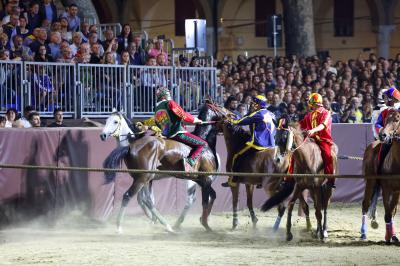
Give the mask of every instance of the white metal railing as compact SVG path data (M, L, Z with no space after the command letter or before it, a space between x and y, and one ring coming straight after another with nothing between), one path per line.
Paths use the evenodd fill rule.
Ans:
M7 61L0 61L0 113L4 114L8 108L16 108L20 113L25 105L33 105L42 116L52 116L54 109L59 108L63 109L66 116L77 118L82 116L95 117L105 117L115 108L126 111L129 117L137 116L146 117L153 115L155 104L155 91L160 85L170 88L173 99L182 105L185 110L193 113L197 112L199 106L207 95L216 101L222 103L222 94L217 83L216 68L208 67L142 66L129 66L105 64L85 64Z

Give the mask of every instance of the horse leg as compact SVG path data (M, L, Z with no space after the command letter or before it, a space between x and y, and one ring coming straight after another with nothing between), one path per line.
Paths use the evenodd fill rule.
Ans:
M284 203L280 203L277 207L278 213L278 215L273 226L273 231L275 234L279 228L281 220L284 214L286 209Z
M133 196L141 190L145 183L138 181L138 179L134 179L134 181L128 190L124 193L123 198L121 205L121 206L117 219L117 231L118 233L122 233L122 228L121 224L124 216L125 214L126 208L129 202Z
M166 220L155 207L155 206L151 197L147 197L144 199L144 203L150 211L153 217L155 217L155 219L160 221L161 224L165 226L167 231L170 232L175 232Z
M238 201L240 184L239 182L236 187L231 187L232 199L233 213L232 230L235 230L237 227L239 223L237 210L238 206Z
M377 215L377 205L378 199L381 193L381 188L378 182L376 185L375 185L372 199L370 208L369 209L369 216L371 220L371 226L373 229L377 229L379 226L379 225L376 219Z
M288 204L287 220L287 224L286 228L287 230L286 235L286 239L287 241L291 241L293 238L293 233L292 235L291 230L292 222L291 224L292 213L294 206L295 203L299 195L300 191L296 185L295 193L294 191L293 196L291 199Z
M383 188L382 193L383 203L384 205L385 215L384 217L386 225L386 229L385 238L386 244L390 244L392 235L392 217L390 197L390 192Z
M203 209L201 219L201 223L206 230L208 231L212 231L208 224L209 206L209 198L212 193L213 190L210 182L205 181L199 183L202 188L202 205Z
M323 237L322 218L322 210L321 193L322 187L320 186L314 189L313 190L314 196L314 200L315 214L317 221L317 229L316 234L322 241L324 236Z
M142 209L147 217L151 220L154 225L157 221L156 217L152 215L151 211L150 210L145 203L145 199L150 197L150 192L149 194L148 186L143 186L143 188L138 192L137 196L137 200L139 205Z
M299 196L300 203L301 205L303 210L306 217L306 228L309 233L312 229L312 225L310 220L309 211L309 206L304 197L302 193Z
M183 210L181 214L176 222L173 227L175 229L179 229L185 218L187 214L187 213L193 204L195 200L196 184L195 182L191 180L187 180L186 185L187 192L186 203Z
M397 206L399 199L399 194L400 193L396 192L392 195L390 204L391 224L391 242L395 243L399 243L399 240L396 235L395 227L394 222L394 218Z
M362 223L360 231L361 234L360 239L362 240L366 240L367 228L367 222L366 224L367 217L367 213L370 206L372 195L373 193L376 180L371 179L367 179L366 182L364 196L362 203Z
M245 187L246 185L247 203L247 204L250 214L253 225L253 229L255 229L258 221L258 219L255 214L253 207L253 197L254 185L246 184Z
M324 238L328 238L327 225L327 211L330 199L332 195L332 189L328 189L324 186L320 189L322 189L321 194L321 200L322 208L324 212L323 223L323 236Z

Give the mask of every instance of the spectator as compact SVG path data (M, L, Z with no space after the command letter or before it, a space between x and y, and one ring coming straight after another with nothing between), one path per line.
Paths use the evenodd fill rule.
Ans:
M53 113L53 116L55 121L52 123L47 126L49 127L65 127L64 123L63 122L63 110L59 108L56 108Z
M15 108L9 108L6 112L6 120L5 126L6 128L10 128L12 127L14 122L16 121L18 112L17 111Z
M141 57L137 49L137 46L135 42L131 42L128 47L129 56L130 64L131 65L143 65L143 62L141 61Z
M372 115L373 109L372 105L369 102L368 104L364 104L362 107L362 119L363 123L371 123L372 119Z
M5 33L0 33L0 50L10 50L9 40L7 34Z
M36 28L37 28L41 27L43 19L39 13L39 5L37 2L33 1L32 1L29 7L29 10L27 16L27 28L31 31L32 31Z
M34 59L35 62L52 62L54 61L51 55L47 54L47 50L45 45L41 45L40 44L39 49L35 54Z
M122 51L121 56L121 60L120 64L126 66L128 66L130 63L130 55L128 51Z
M43 29L40 29L39 33L35 41L32 42L29 46L31 50L35 55L39 52L39 48L43 45L46 49L46 54L49 55L51 54L51 51L47 43L47 31Z
M299 120L299 115L297 113L297 109L296 104L292 103L291 102L288 106L287 111L287 113L291 122L298 122Z
M94 43L93 45L92 43L91 50L90 60L89 63L92 64L101 64L102 62L102 58L100 50L103 47L98 43Z
M101 42L98 40L98 36L97 33L92 32L90 33L89 34L88 43L89 43L91 47L95 44L99 44L100 45L99 49L100 55L101 57L104 53L104 50L102 44L101 46Z
M4 116L0 116L0 128L5 128L6 127L6 123L7 121L5 117Z
M112 65L116 64L113 54L110 52L106 52L104 56L104 64L114 64Z
M68 44L69 43L64 44L64 42L63 42L60 47L61 47L61 56L62 57L58 58L57 62L64 63L75 63L75 59L72 55L72 53L71 49Z
M164 54L164 64L167 65L168 63L168 55L164 52L163 47L163 40L161 39L157 39L155 42L155 47L150 49L148 53L149 56L157 58L156 57L160 54Z
M349 107L345 112L342 118L342 122L351 123L362 123L363 115L361 108L360 101L357 97L353 97L351 100L351 103Z
M62 56L61 55L61 50L60 45L62 41L60 32L55 31L50 33L50 41L48 45L50 49L50 55L55 61Z
M33 54L29 47L23 45L23 40L22 36L18 35L15 35L13 38L13 48L10 49L11 54L10 56L12 60L19 60L32 61L33 59Z
M166 66L165 62L168 61L165 58L165 54L161 53L156 57L156 59L157 65L160 66Z
M237 110L238 106L238 102L235 96L229 96L226 102L225 103L224 107L233 113L239 118L242 117L242 114Z
M245 116L248 112L248 110L245 104L239 104L237 110L238 111L240 115L239 117L241 117Z
M9 1L6 4L5 3L4 10L1 10L0 13L0 20L3 20L4 18L5 17L11 15L13 11L13 9L15 5Z
M29 123L29 118L30 114L36 112L34 107L29 105L25 107L23 113L23 117L22 117L16 121L17 128L18 127L29 128L33 126Z
M128 24L124 24L123 27L121 34L117 37L118 41L119 53L120 53L124 50L128 50L129 43L130 44L133 40L133 36L131 26Z
M39 37L41 30L41 28L35 28L32 33L33 34L28 35L24 40L23 45L26 46L30 47L31 44Z
M60 19L61 33L62 39L68 41L66 42L71 42L72 40L72 32L69 30L68 25L69 27L68 20L68 19L64 17L61 17Z
M107 49L107 51L109 54L110 52L113 57L116 64L119 64L121 59L120 54L117 53L118 49L118 42L116 38L114 38L111 42Z
M140 65L144 65L146 63L147 59L146 52L143 48L141 43L142 41L141 36L137 35L135 37L134 35L133 41L136 45L136 51L138 54L139 59L140 57L140 61L138 58L138 62L140 62Z
M91 58L91 54L90 45L87 43L82 43L79 48L78 52L77 52L75 57L75 61L79 63L89 63Z
M80 24L81 24L80 19L78 16L78 6L74 4L69 5L68 14L63 14L63 18L64 17L67 19L68 23L68 31L75 32L76 32L79 30Z
M104 50L106 51L110 46L110 45L116 41L118 44L117 40L115 40L114 32L110 29L109 29L105 31L104 36L105 38L102 43L103 47Z
M40 116L38 112L33 112L29 114L28 120L32 128L37 128L41 126L41 121Z
M3 25L3 31L6 35L7 34L8 39L11 40L13 36L14 36L17 34L17 30L19 22L19 18L18 14L14 14L10 16L10 20L7 24Z
M73 35L72 40L72 44L70 46L72 53L73 56L75 56L82 42L82 38L80 33L78 32L74 32Z
M55 5L52 0L42 0L42 2L39 8L40 11L39 12L42 19L42 20L46 20L51 24L57 20L57 9Z
M89 33L90 35L89 26L90 26L89 23L85 22L82 22L81 24L80 31L81 37L83 42L87 43L89 40Z
M331 111L332 123L340 123L340 118L338 114L331 109L331 104L328 98L327 97L323 97L323 101L322 103L324 108L330 111Z
M17 26L16 31L16 33L22 37L24 41L24 39L29 36L29 29L27 27L27 20L24 16L20 16L22 17L19 17L19 26Z

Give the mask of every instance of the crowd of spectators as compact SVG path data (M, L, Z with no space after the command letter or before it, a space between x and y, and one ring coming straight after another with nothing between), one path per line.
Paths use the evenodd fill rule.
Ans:
M116 37L112 29L108 29L103 33L104 37L101 41L99 37L100 33L96 24L91 25L78 16L79 8L74 4L69 5L60 15L52 0L7 0L4 10L0 11L0 60L21 60L42 62L89 63L145 65L153 57L157 65L161 66L169 64L169 58L164 48L164 42L162 38L148 40L146 43L142 43L142 38L140 34L135 35L130 24L124 24L121 33Z
M268 110L272 111L279 118L283 113L287 114L295 121L301 119L307 111L307 101L310 94L314 92L320 93L323 97L323 105L326 109L331 110L334 123L366 123L371 122L372 111L377 107L378 102L386 99L381 90L393 86L398 87L400 80L400 53L393 59L378 58L374 53L363 56L361 53L357 59L333 62L330 56L323 60L315 56L306 58L288 57L279 57L275 58L264 56L255 56L247 58L243 55L239 55L235 63L231 57L225 57L223 61L218 63L220 83L224 92L224 99L226 107L240 115L247 114L252 95L264 94L268 101Z

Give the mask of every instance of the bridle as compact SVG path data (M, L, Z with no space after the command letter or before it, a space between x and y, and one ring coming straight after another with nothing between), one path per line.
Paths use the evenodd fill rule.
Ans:
M290 147L286 147L286 151L291 153L295 153L294 152L302 147L310 137L308 135L303 139L302 143L293 149L293 143L290 148L291 149L287 149ZM278 126L278 130L281 130L288 131L290 136L290 134L294 135L292 128L291 130L288 126L288 128L284 128L282 124L282 122L280 122ZM301 130L300 129L301 133L305 133L307 131ZM294 136L293 135L293 140L294 138Z
M118 122L117 126L114 131L110 133L111 136L119 140L118 141L118 142L122 142L128 140L132 134L134 135L134 133L123 134L121 134L122 123L122 119L123 119L122 115L118 113L116 113L116 114L118 118ZM126 138L121 138L124 137Z

